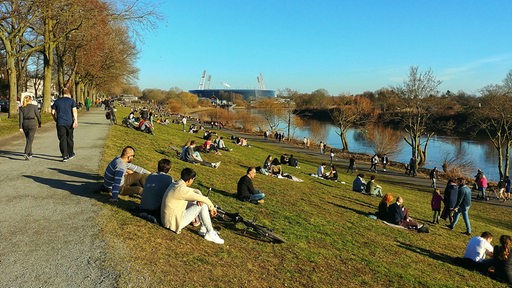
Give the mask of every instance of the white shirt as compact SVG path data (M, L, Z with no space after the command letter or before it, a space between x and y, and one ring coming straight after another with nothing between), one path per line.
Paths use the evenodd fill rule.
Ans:
M464 257L472 260L476 262L480 262L486 258L486 252L493 252L493 246L485 239L479 236L478 236L471 238L467 245L465 252Z
M320 165L317 170L317 176L322 177L324 174L324 166Z

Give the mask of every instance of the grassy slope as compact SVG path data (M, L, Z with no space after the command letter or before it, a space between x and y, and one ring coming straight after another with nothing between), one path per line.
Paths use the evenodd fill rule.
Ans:
M8 136L13 134L13 131L18 132L18 127L19 123L18 114L17 116L12 118L8 118L6 113L0 117L0 137ZM41 115L43 124L52 121L53 123L53 119L50 113L42 113Z
M237 234L228 228L221 226L221 235L226 241L225 245L217 245L203 240L190 228L179 235L130 215L127 210L139 201L132 198L123 198L118 207L102 204L105 208L99 220L117 257L109 259L122 272L120 287L338 287L342 284L346 287L481 287L502 285L486 277L455 266L450 262L452 257L461 256L469 237L460 234L464 227L462 219L454 231L450 231L442 225L432 226L430 235L392 228L364 216L367 212L376 210L379 199L352 192L350 186L311 177L307 174L314 172L320 160L309 156L295 154L301 161L300 169L285 167L285 171L304 180L302 183L257 174L254 185L268 195L264 205L255 205L239 202L233 197L239 177L244 175L246 166L260 166L267 155L279 156L285 151L280 147L267 143L252 143L252 147L237 147L229 141L225 143L234 150L221 155L203 154L206 161L223 161L218 170L179 161L171 150L166 148L170 145L180 147L190 138L202 143L201 135L185 133L179 130L180 126L171 124L170 128L158 125L154 136L119 126L112 127L104 151L100 174L111 159L127 144L136 147L136 164L155 171L157 161L167 153L173 164L170 174L176 179L183 167L192 167L199 173L193 186L204 191L210 186L218 190L209 197L228 211L238 211L247 218L257 216L259 222L272 228L287 239L287 243L276 245L260 242ZM400 187L396 180L379 174L379 179L386 192L404 196L412 217L424 222L431 220L430 195L424 187ZM507 207L474 203L469 213L474 234L489 229L498 240L499 235L509 233L511 224L501 220L508 214ZM354 176L345 174L342 166L339 179L350 184ZM100 200L107 202L108 195L101 195ZM220 133L227 139L230 135Z

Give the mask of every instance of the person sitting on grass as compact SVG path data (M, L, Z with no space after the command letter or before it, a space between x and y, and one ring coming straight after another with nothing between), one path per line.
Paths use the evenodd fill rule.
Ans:
M297 158L296 159L292 153L289 158L289 163L288 161L289 166L296 167L294 168L299 168L299 162Z
M111 191L112 195L110 202L118 202L118 195L143 195L143 189L147 176L151 173L147 170L131 163L135 157L135 149L130 146L126 146L122 151L121 155L114 158L107 166L104 175L103 191Z
M190 224L196 217L199 217L201 227L198 233L201 237L203 235L205 240L213 242L217 244L223 244L224 242L213 228L210 216L214 218L217 214L217 210L209 198L202 195L199 190L190 187L194 181L197 172L190 168L184 168L181 172L180 180L173 183L169 186L163 197L161 208L161 219L164 227L173 231L177 234L180 234L183 228Z
M201 164L201 165L210 167L214 168L218 168L219 167L221 162L212 163L205 161L203 161L198 152L195 151L196 144L195 140L191 140L193 141L190 141L190 145L186 148L185 152L185 156L184 158L186 162L197 164Z
M501 235L500 238L500 246L496 245L493 250L494 260L494 273L490 276L494 279L510 284L512 284L512 259L511 255L512 245L512 237L508 235Z
M248 201L254 204L260 204L264 202L265 194L258 190L254 188L253 184L253 180L256 175L256 167L249 167L247 170L246 175L242 176L239 180L237 184L237 199L241 201Z
M335 166L333 165L332 164L331 169L324 177L325 179L330 180L337 181L338 177L338 174Z
M271 163L270 170L271 175L276 176L280 176L283 174L281 165L279 159L275 158L274 158Z
M395 203L391 204L388 208L388 213L387 222L392 224L399 225L408 229L413 229L417 230L419 227L417 223L412 220L409 216L408 210L403 206L403 198L400 196L398 196Z
M211 133L206 140L202 147L202 150L206 152L211 152L209 151L214 150L217 155L221 155L221 154L218 149L216 145L212 142L212 138Z
M171 168L171 161L165 158L158 161L158 172L150 174L147 178L144 187L141 202L136 212L136 215L149 221L155 223L160 223L160 210L162 201L164 194L169 186L173 181L172 176L168 174Z
M381 197L383 196L382 191L382 187L375 182L375 175L371 175L370 181L366 184L365 191L368 194L372 196L376 196Z
M317 170L317 174L316 174L317 176L322 178L326 176L325 169L326 163L320 163L322 164L318 166Z
M378 210L376 214L376 215L378 219L386 221L387 220L388 212L388 208L390 204L393 200L393 197L391 193L386 193L381 200L378 206Z
M362 193L365 191L366 187L366 183L364 179L364 176L366 175L359 173L353 181L353 183L352 190L356 192Z
M457 262L462 266L468 269L472 270L476 270L481 272L486 273L489 268L493 263L493 247L491 243L493 239L493 235L489 232L485 231L479 236L472 237L469 241L466 247L464 255L462 259L457 258Z
M230 149L227 147L226 146L222 136L221 135L219 139L219 136L217 136L217 142L216 144L218 149L226 151L232 151L232 149Z

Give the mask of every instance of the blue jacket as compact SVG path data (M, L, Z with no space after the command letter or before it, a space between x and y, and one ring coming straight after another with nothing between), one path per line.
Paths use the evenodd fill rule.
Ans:
M466 185L462 185L464 186L459 187L457 201L455 207L457 207L461 210L465 210L471 206L471 192L470 188Z

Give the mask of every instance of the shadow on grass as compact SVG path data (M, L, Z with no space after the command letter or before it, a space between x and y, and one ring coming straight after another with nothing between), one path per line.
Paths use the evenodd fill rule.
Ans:
M213 193L220 194L224 196L229 197L236 198L236 193L233 193L208 186L205 185L201 183L197 183L197 186L199 186L204 189L199 189L202 191L203 195L208 197L209 195L209 193Z
M415 246L412 245L408 243L398 241L398 245L399 247L410 251L418 254L424 256L428 257L434 260L441 261L449 264L456 265L453 258L443 253L438 253L428 249Z
M350 202L367 207L373 209L377 209L377 207L376 206L369 203L365 202L361 200L350 198L346 196L342 196L342 198L340 199ZM371 197L373 196L369 196L367 197ZM357 193L356 191L355 193Z
M336 203L330 202L326 202L337 207L344 209L349 210L357 214L362 215L366 215L371 212L367 211L364 211L356 209L342 205ZM373 213L372 211L371 213Z

